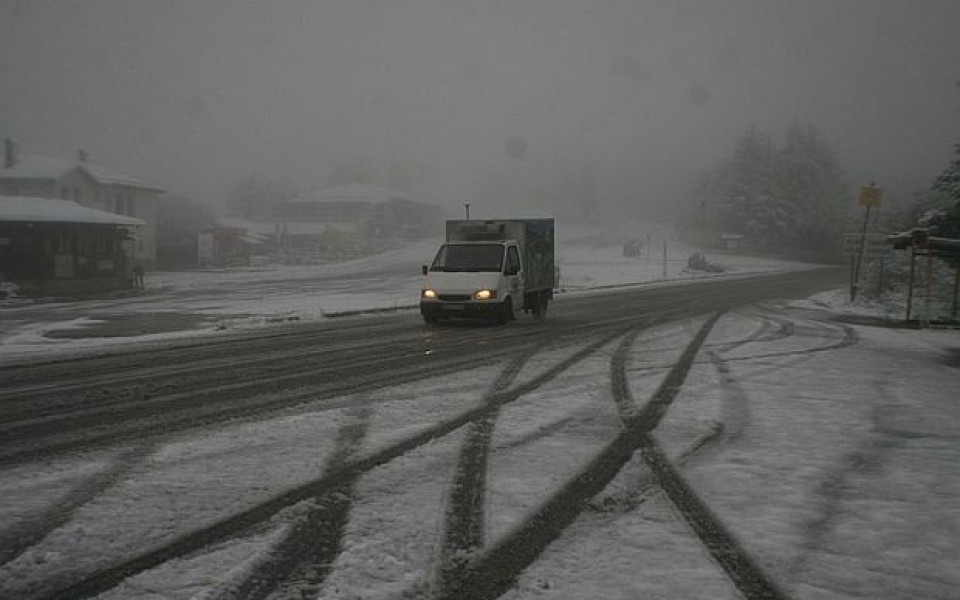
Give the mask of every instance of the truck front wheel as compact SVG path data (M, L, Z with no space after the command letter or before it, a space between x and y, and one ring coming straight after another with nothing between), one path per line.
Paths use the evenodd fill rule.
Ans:
M500 325L505 325L508 321L513 319L512 300L508 297L499 305L496 317L496 322Z

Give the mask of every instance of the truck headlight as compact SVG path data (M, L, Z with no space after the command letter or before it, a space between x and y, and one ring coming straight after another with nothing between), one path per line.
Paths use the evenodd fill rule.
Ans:
M421 293L421 297L427 299L436 299L437 296L435 290L428 288L426 289L422 289Z
M483 289L478 291L474 294L475 299L480 300L487 300L496 298L497 292L494 290Z

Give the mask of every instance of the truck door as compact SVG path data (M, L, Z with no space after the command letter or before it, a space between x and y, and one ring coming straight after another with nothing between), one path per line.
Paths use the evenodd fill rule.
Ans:
M516 246L508 246L504 270L504 274L506 281L506 285L513 297L513 303L516 308L519 308L518 301L522 303L522 298L523 274L518 250Z

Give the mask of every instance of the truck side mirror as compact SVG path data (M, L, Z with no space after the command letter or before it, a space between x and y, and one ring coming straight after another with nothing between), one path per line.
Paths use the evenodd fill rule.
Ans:
M428 273L428 266L426 265L422 265L422 273L425 277Z

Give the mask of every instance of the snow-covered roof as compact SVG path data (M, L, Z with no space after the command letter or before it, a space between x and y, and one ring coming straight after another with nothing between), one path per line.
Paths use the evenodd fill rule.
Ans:
M220 218L216 220L216 226L244 230L245 235L265 237L285 232L290 235L318 235L331 230L335 230L343 232L355 232L358 228L357 223L323 222L302 222L276 220L272 221L253 221L231 218Z
M265 235L269 236L275 232L278 223L271 221L253 221L236 218L218 218L215 222L216 227L229 228L243 230L248 234Z
M355 183L333 188L321 189L315 189L301 194L290 201L303 203L318 202L361 202L378 203L396 199L411 199L408 195L402 192L368 184L359 184Z
M137 178L116 173L102 166L78 160L73 161L33 155L19 155L14 166L0 168L0 180L30 180L53 181L60 179L75 169L81 171L99 184L124 186L161 192L165 189L147 183Z
M286 224L286 232L290 235L316 236L330 231L347 232L354 232L358 231L359 227L356 223L319 222L318 223L304 222L292 222Z
M99 165L83 162L77 162L77 167L98 182L105 185L115 185L131 187L162 192L166 190L163 188L149 184L135 177L119 174Z
M43 222L78 223L131 226L141 226L145 225L143 220L136 218L84 207L70 200L65 200L12 196L0 196L0 222Z

